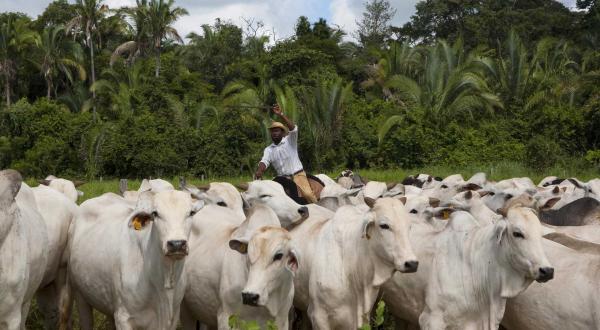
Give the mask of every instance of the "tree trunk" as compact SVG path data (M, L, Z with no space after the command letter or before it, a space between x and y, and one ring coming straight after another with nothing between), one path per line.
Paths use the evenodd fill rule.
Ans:
M90 53L91 65L91 84L93 85L95 82L95 73L94 52L94 46L92 36L89 36ZM95 90L92 90L93 105L92 109L93 115L93 120L97 119L96 118L96 108L95 103L96 95Z
M50 100L51 98L52 83L50 79L46 79L47 85L47 99Z
M10 108L11 104L11 98L10 91L11 93L10 83L10 79L8 74L6 74L5 84L5 88L6 100L7 108Z
M159 77L160 65L160 50L161 49L157 48L156 55L156 60L155 77L157 78Z

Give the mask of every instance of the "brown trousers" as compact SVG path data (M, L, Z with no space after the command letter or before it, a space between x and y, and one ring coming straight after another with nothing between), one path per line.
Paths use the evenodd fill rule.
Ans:
M316 203L317 199L314 194L307 178L306 172L302 171L292 176L293 180L300 190L304 198L310 203Z

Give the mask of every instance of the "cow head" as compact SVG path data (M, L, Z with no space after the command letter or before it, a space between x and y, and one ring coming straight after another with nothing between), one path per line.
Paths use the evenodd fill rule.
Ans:
M188 254L188 249L187 241L190 233L192 218L204 205L204 200L193 201L189 193L172 190L167 190L156 193L148 191L141 192L138 198L136 207L129 221L132 230L141 231L151 230L157 236L162 251L165 256L176 260L181 259Z
M369 244L377 259L381 260L384 264L393 265L393 270L405 273L416 272L418 267L418 261L412 249L408 236L410 225L410 218L401 201L397 199L387 197L374 200L366 196L365 201L371 209L366 215L363 227L363 238L369 240Z
M242 195L249 204L261 204L269 206L277 215L281 223L282 227L287 227L305 220L309 215L308 208L298 204L285 194L282 186L278 182L263 180L265 181L258 180L249 183L246 192Z
M6 170L0 171L0 220L0 242L2 242L10 230L13 223L12 219L17 215L17 206L15 202L15 199L21 187L22 181L21 175L15 170L8 169Z
M537 215L533 209L517 205L506 210L505 208L497 211L503 215L503 219L498 221L494 225L494 239L497 243L502 254L504 263L510 266L518 275L513 279L508 281L512 283L504 283L503 292L503 296L511 296L519 289L511 289L519 286L519 280L545 282L553 278L554 271L547 258L542 247L542 240L543 230Z
M292 244L290 236L286 230L279 227L267 226L257 230L249 241L234 239L229 242L230 248L248 256L249 273L245 287L241 293L241 297L244 304L254 306L265 306L274 316L284 302L277 300L282 297L276 291L289 289L283 293L283 297L288 299L293 292L293 278L298 268L298 256Z

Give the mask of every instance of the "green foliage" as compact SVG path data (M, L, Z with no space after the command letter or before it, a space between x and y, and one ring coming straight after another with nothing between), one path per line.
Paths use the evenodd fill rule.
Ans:
M256 321L246 321L242 320L236 315L231 315L228 320L228 325L230 329L241 330L277 330L277 326L271 321L267 322L266 327L262 328Z
M562 156L562 151L559 144L549 137L541 136L537 136L532 139L529 142L526 146L526 164L533 169L544 170L556 164Z
M385 302L382 300L380 300L377 305L375 311L374 319L370 321L372 321L372 325L370 324L365 324L360 327L359 330L368 330L375 329L383 325L385 320L384 318L385 314L386 308Z

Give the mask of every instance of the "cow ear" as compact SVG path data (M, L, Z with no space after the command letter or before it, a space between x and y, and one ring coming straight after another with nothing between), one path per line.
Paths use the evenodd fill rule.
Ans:
M567 188L568 187L562 187L562 191L565 192L566 192Z
M556 185L552 191L553 194L557 194L560 193L560 188L557 186Z
M559 197L555 198L552 198L547 201L543 206L539 207L540 210L547 210L552 208L561 198Z
M396 182L390 182L386 183L386 186L387 190L390 190L395 187L398 183Z
M496 210L496 213L502 215L503 217L507 217L508 209L504 207L502 208L500 208Z
M192 206L191 213L190 215L192 216L194 215L203 208L206 204L204 200L198 200L194 202L193 202Z
M405 196L403 196L399 198L400 201L405 205L406 205L407 199L407 197Z
M248 250L248 242L242 239L238 240L239 239L233 239L229 241L229 247L233 250L237 251L242 254L247 254Z
M473 195L472 190L468 190L465 194L465 196L464 194L465 199L469 200L472 199Z
M141 230L147 223L153 219L152 215L153 209L153 198L154 194L148 191L144 191L139 194L135 209L131 217L131 224L135 230Z
M290 249L288 257L286 264L286 268L294 274L296 274L297 269L299 264L298 259L297 253L296 253L295 249Z
M235 187L240 190L243 191L247 191L249 187L249 184L245 182L237 184L236 183Z
M481 191L476 191L479 193L480 197L483 197L491 193L489 192L491 191L483 191L479 190Z
M364 200L367 205L372 209L374 206L376 202L377 201L373 198L369 197L364 197Z
M375 223L373 219L371 218L367 220L366 219L363 225L363 238L370 239L370 233L369 233L371 229L374 225Z
M440 204L440 200L436 198L429 197L429 204L430 206L435 208L439 206Z
M505 233L507 228L507 221L505 220L501 220L496 222L494 230L494 239L495 237L497 243L500 244L501 240Z

